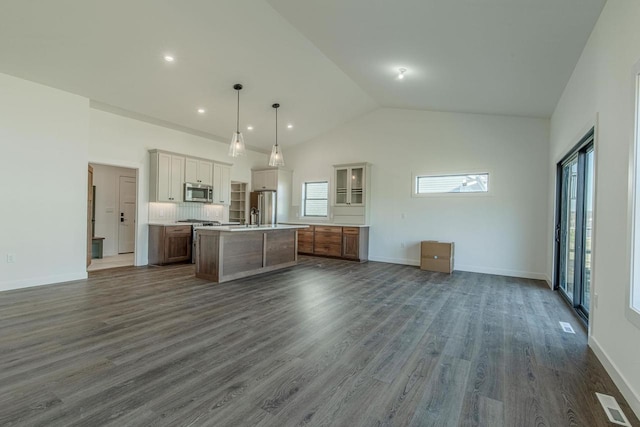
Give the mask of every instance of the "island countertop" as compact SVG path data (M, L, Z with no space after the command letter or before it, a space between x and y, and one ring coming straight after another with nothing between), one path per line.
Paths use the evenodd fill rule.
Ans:
M207 230L229 232L238 232L265 231L284 230L297 229L308 228L308 225L279 224L274 225L248 225L226 226L196 226L195 228L198 230Z

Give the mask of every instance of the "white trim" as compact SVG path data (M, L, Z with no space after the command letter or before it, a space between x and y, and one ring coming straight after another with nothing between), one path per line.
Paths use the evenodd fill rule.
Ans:
M0 282L0 291L5 291L17 289L56 284L73 281L87 279L88 274L85 270L84 272L60 274L61 275L50 275L42 277L32 278L12 281Z
M544 273L540 273L517 270L506 269L496 268L490 268L478 266L460 265L454 263L454 270L487 274L530 279L541 280L545 281L547 279L547 275Z
M548 282L548 276L544 273L539 273L517 270L494 268L489 268L465 265L459 265L454 262L454 271L460 271L476 273L497 275L502 276L541 280ZM420 266L420 261L414 259L394 258L370 256L368 260L372 261L406 265L415 266Z
M369 256L369 261L397 264L404 265L417 266L421 265L419 260L414 260L402 258L377 257Z
M631 408L634 412L636 416L640 417L640 394L634 390L627 380L623 377L618 368L594 337L590 336L588 340L588 345L594 352L596 356L603 366Z
M627 243L627 263L629 270L628 278L629 280L628 288L625 293L625 315L629 322L640 329L640 313L637 307L633 307L633 296L634 292L640 292L640 277L635 278L636 274L640 276L640 272L635 272L635 248L637 239L636 234L640 231L635 223L639 200L636 193L640 190L637 184L640 177L638 173L638 147L640 135L639 123L638 119L640 112L640 60L632 67L632 74L633 106L632 106L634 129L630 148L628 181L628 198L627 227L629 239Z
M145 209L141 204L141 200L146 193L144 192L142 175L148 173L145 169L143 163L114 159L103 159L95 160L90 158L88 162L89 165L93 164L98 165L131 169L135 170L136 188L136 201L134 253L134 266L141 266L148 265L148 260L140 259L143 252L141 249L141 242L139 238L140 227L148 223L148 201L145 202ZM148 245L148 241L143 244ZM146 252L148 253L148 246Z

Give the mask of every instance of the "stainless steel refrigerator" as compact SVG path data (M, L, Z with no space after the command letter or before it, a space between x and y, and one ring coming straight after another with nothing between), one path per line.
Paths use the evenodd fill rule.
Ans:
M250 219L251 224L269 225L277 223L277 202L276 191L270 190L263 191L250 192Z

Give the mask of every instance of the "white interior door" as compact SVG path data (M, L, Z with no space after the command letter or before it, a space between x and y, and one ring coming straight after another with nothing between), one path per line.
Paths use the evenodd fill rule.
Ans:
M132 177L119 176L119 225L118 254L134 252L135 242L135 229L136 201L136 179Z

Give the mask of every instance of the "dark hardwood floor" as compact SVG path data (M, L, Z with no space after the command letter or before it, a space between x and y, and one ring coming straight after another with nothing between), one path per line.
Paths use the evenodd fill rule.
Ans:
M592 352L586 347L586 334L569 308L543 282L455 271L452 275L425 272L413 267L371 262L364 264L303 256L298 267L219 285L195 278L193 266L122 268L91 273L89 280L0 293L0 425L51 426L147 425L152 426L277 426L302 425L325 426L610 426L594 392L614 394L634 426L639 423ZM558 321L569 321L577 332L573 335L562 332Z

